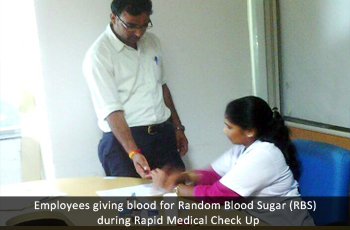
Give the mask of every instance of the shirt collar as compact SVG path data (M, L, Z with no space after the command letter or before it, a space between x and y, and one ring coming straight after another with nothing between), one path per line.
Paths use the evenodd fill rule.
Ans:
M122 48L127 48L127 45L122 42L115 34L112 29L110 24L108 24L106 31L106 33L110 41L116 50L118 52L120 52L124 49ZM138 45L138 49L140 49L144 41L144 38L146 34L144 34L144 35L137 44Z
M112 29L110 24L109 23L106 29L106 33L112 45L113 45L117 52L119 52L124 48L125 44L121 41L119 39L114 33Z
M261 143L261 141L260 140L256 140L255 142L251 144L248 148L243 147L242 152L242 154L245 153L249 152L252 148L253 149L256 144Z

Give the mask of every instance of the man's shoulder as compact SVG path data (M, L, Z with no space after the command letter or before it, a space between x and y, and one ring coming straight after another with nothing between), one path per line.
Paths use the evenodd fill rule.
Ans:
M107 34L106 33L102 33L95 41L90 48L90 49L95 50L99 50L99 49L111 46L111 43L109 39Z
M153 33L147 31L143 36L147 39L152 40L159 40L158 36Z
M160 39L154 34L150 32L146 32L143 36L144 43L145 41L148 45L149 44L159 47L161 46Z
M113 47L109 40L107 35L104 33L98 37L98 38L90 47L87 53L87 56L108 56L110 53Z

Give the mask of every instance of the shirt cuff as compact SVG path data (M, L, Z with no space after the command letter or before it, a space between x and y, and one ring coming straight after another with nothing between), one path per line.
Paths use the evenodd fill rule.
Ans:
M105 107L99 111L98 118L99 116L99 120L104 120L112 113L118 111L124 111L124 110L123 106L119 105L113 105L115 106L111 106Z

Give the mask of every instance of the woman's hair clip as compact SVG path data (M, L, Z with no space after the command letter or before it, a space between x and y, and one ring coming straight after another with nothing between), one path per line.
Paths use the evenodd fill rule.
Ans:
M272 108L272 112L278 112L278 108L277 107L273 107L275 108Z
M276 118L279 112L277 107L273 107L275 108L272 108L273 116L273 118Z

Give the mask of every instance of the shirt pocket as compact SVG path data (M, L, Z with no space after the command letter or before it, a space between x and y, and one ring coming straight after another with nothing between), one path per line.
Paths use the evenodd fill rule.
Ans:
M160 56L154 55L153 58L152 64L152 68L156 82L160 84L162 83L162 58Z

